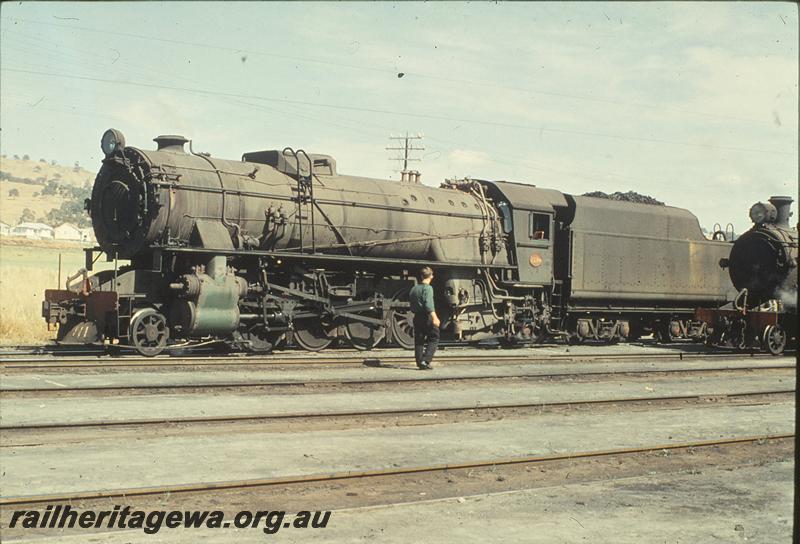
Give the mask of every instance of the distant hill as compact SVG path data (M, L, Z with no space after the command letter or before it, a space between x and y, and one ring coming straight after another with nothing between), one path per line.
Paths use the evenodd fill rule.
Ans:
M23 214L28 210L26 220L31 220L31 213L35 219L49 224L61 222L66 219L85 219L75 212L78 206L83 206L83 199L88 197L96 174L76 165L63 165L42 159L27 159L23 156L7 155L0 158L0 221L12 225L19 223L23 218Z
M19 158L15 155L10 156L6 155L0 158L0 171L13 177L13 181L26 180L30 183L38 182L42 184L49 180L56 180L62 183L79 187L91 185L97 173L89 171L78 165L62 165L46 159L27 159ZM4 180L9 179L3 175Z

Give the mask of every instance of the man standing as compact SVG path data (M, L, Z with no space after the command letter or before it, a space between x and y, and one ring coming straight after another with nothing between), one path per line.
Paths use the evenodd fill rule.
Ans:
M434 293L431 283L434 277L433 270L429 267L423 267L420 272L420 282L412 288L409 294L410 309L414 314L414 321L415 357L417 366L424 370L430 370L433 357L438 345L440 321L435 311L434 302Z

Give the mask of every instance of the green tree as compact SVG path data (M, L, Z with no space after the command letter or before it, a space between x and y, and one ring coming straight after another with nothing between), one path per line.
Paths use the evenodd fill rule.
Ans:
M24 208L21 215L20 221L23 222L33 222L35 219L35 215L33 211L28 208Z
M59 185L58 183L52 180L49 180L41 192L42 196L52 195L56 195L58 193Z
M30 160L30 158L28 154L24 154L22 157L22 160Z
M19 190L17 188L13 188L9 190L8 195L11 198L16 198L20 196Z
M61 203L61 207L54 210L50 210L45 218L46 222L52 225L56 225L62 223L71 223L80 227L87 227L91 225L89 217L83 207L83 202L79 200L67 200Z

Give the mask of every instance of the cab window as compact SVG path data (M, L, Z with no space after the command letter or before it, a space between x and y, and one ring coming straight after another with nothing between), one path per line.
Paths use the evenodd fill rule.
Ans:
M529 238L535 240L550 240L550 215L545 213L539 213L533 212L530 214L529 225Z
M510 205L506 201L502 201L497 205L501 212L502 218L503 231L507 234L511 234L513 227L512 218Z

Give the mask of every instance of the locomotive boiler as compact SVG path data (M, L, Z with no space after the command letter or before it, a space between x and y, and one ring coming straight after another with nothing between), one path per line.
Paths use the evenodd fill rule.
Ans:
M193 151L192 143L181 136L158 136L156 151L126 146L121 132L110 129L100 141L105 157L87 204L99 246L86 250L86 267L63 288L46 291L42 313L62 343L103 343L130 347L149 356L171 347L221 342L238 349L265 350L284 342L317 351L340 339L361 350L383 343L413 346L412 322L406 297L421 266L435 267L437 302L444 338L465 343L493 339L506 343L533 342L548 336L615 341L654 331L663 339L703 336L703 325L693 318L694 307L727 301L731 282L715 263L730 252L728 242L705 240L695 216L683 209L581 197L519 183L468 179L446 181L439 189L416 183L340 175L333 157L290 149L247 152L236 162ZM94 262L103 253L115 269L90 274Z
M758 202L750 208L749 216L754 225L735 241L728 257L720 260L720 267L728 269L731 280L738 293L731 303L719 309L700 309L697 313L698 318L713 324L713 333L708 337L711 344L744 348L758 346L774 354L781 354L788 343L796 339L798 280L797 270L798 248L798 231L790 226L792 197L774 196L766 202Z

